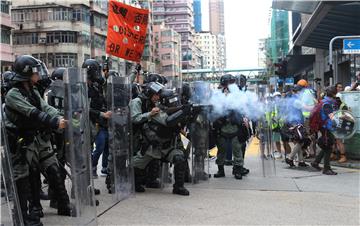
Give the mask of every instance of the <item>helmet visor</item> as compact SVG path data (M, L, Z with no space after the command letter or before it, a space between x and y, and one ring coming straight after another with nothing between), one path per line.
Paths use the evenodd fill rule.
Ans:
M49 74L48 70L46 66L43 62L38 62L40 63L32 67L32 71L33 73L37 73L39 76L41 81L42 80L47 79L49 78Z
M152 92L158 94L164 87L163 85L157 82L152 82L149 88L150 88Z

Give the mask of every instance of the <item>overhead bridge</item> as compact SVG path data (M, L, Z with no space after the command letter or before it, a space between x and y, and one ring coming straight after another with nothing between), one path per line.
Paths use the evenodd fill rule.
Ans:
M237 68L229 69L231 68L222 69L216 68L218 69L212 68L214 69L188 69L182 70L182 74L185 75L193 74L197 74L216 73L222 73L241 72L266 72L266 68L262 68L258 67L260 68Z

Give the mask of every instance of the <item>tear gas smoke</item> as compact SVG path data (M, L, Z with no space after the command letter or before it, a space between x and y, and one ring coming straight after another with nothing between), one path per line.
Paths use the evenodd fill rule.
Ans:
M226 116L231 112L235 112L246 117L251 120L258 120L266 115L267 112L276 112L276 117L282 121L293 124L303 123L303 118L302 111L311 111L315 104L315 99L313 95L305 90L297 94L283 98L279 97L271 98L259 98L255 92L247 91L241 91L235 83L228 86L229 93L225 93L220 89L212 90L211 96L208 89L198 89L196 95L197 103L212 105L212 107L209 113L209 118L212 120L216 120L217 118Z

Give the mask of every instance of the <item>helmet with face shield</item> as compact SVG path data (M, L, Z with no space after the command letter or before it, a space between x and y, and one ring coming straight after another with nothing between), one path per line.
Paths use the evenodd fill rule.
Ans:
M41 61L29 55L22 55L17 58L14 63L13 67L14 71L16 74L13 79L15 81L29 81L31 76L34 74L38 74L40 78L40 80L44 79L49 78L49 74L46 65Z

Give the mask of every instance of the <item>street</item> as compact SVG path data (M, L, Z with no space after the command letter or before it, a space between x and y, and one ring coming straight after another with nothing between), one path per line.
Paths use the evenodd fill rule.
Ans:
M360 221L359 212L359 170L337 167L333 167L335 171L340 173L336 176L327 176L309 167L305 169L291 169L281 160L276 160L276 174L268 177L263 177L261 160L257 157L258 141L254 139L249 146L245 160L245 166L250 169L250 174L241 180L235 180L231 174L232 166L226 166L226 178L212 178L207 182L194 185L185 184L190 191L189 198L171 194L172 186L164 189L146 189L146 192L141 194L137 193L132 197L121 202L109 209L111 197L105 190L104 177L95 180L97 189L102 187L102 195L97 197L101 203L97 209L98 221L99 225L211 225L329 225L359 225ZM46 218L42 218L44 225L60 225L66 221L66 217L59 217L53 209L49 209L47 204L44 204ZM216 173L215 160L211 160L211 173Z

